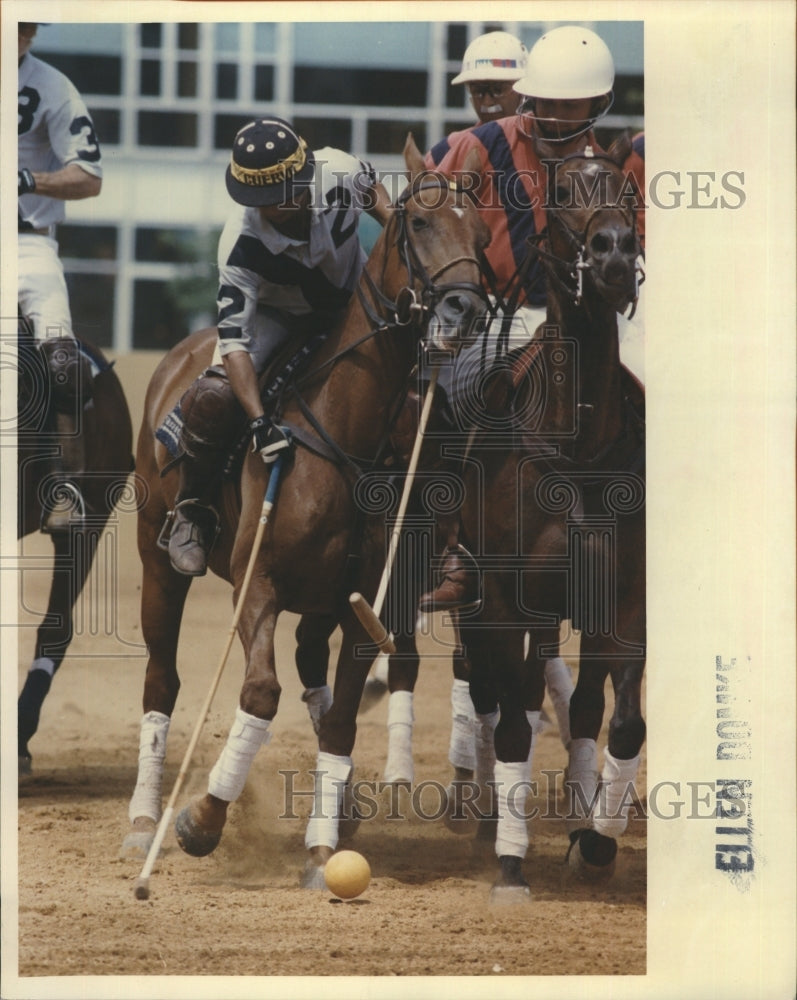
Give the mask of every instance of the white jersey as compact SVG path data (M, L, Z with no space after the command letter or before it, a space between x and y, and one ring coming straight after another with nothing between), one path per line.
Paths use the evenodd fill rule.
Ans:
M28 168L32 172L54 172L75 161L91 175L102 177L99 146L92 121L82 97L68 78L58 70L28 53L21 62L18 73L18 168ZM65 206L63 200L39 195L34 192L19 197L20 229L45 227L65 219Z
M256 316L258 304L297 317L340 309L346 305L357 284L366 257L358 237L358 220L363 210L370 206L371 191L377 179L371 165L337 149L326 147L315 152L315 173L310 185L312 201L309 239L305 241L286 236L262 219L257 208L237 206L225 225L218 248L220 283L218 302L220 348L222 353L238 349L249 349L256 336Z

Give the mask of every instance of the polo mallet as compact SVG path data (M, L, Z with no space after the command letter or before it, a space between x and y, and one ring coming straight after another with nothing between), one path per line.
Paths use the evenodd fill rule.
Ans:
M239 594L224 650L183 758L182 764L143 867L134 887L135 899L144 900L149 899L149 879L174 810L175 803L184 781L203 726L222 675L235 635L253 573L256 559L269 516L274 504L280 478L283 458L280 453L271 468L267 487L245 575Z
M360 593L355 592L350 595L349 601L360 622L381 651L389 655L396 652L394 642L379 618L386 594L414 479L439 373L439 366L434 366L431 372L430 382L425 396L414 443L408 467L403 491L389 546L387 558L378 590L372 607Z

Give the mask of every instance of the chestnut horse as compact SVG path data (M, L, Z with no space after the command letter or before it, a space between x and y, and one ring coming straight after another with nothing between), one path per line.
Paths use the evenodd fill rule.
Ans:
M119 379L99 349L83 340L80 347L94 365L92 400L75 416L85 458L85 470L76 480L85 505L84 517L67 531L53 533L54 561L47 611L37 630L33 661L18 701L18 760L20 777L31 773L29 742L38 729L42 705L73 637L75 609L93 564L101 536L114 509L125 496L129 474L133 467L131 418ZM27 322L19 321L18 358L18 419L17 423L18 473L18 539L40 530L44 504L58 498L58 483L52 463L65 443L58 430L59 415L53 402L47 364L34 344Z
M623 137L605 154L574 154L551 166L545 242L538 249L547 277L547 319L521 357L510 360L515 377L493 379L490 406L494 420L474 433L464 461L466 497L462 512L463 541L477 557L482 570L483 602L478 614L460 619L460 627L472 669L471 692L480 724L494 728L498 876L490 898L525 900L530 892L521 870L528 844L525 803L544 688L543 665L561 622L569 620L580 633L579 678L570 702L569 805L570 862L582 877L601 877L613 871L617 837L624 831L645 732L640 703L646 644L644 474L644 391L620 363L617 315L636 302L640 252L633 199L622 169L628 138ZM601 777L597 760L597 741L605 709L604 684L610 676L616 698ZM524 655L525 632L529 633L528 655Z
M230 802L239 794L256 749L270 738L268 728L277 711L279 695L273 631L282 610L339 620L343 635L331 706L318 720L317 799L324 808L309 820L305 841L309 851L303 886L323 889L323 867L337 845L341 790L351 773L358 704L375 649L347 600L354 589L373 601L386 555L384 516L371 515L359 492L367 474L380 474L391 430L421 343L452 352L472 337L474 324L485 308L478 259L490 236L470 201L441 176L418 171L418 158L406 153L413 177L370 255L342 322L331 331L312 359L312 371L296 377L282 395L279 422L293 432L295 448L282 475L278 497L267 526L237 626L247 661L235 723L213 774L221 773L235 754L238 786L222 797L209 792L196 798L177 815L178 844L190 855L209 854L219 842ZM138 856L149 850L159 817L166 732L179 689L176 656L182 611L191 579L174 571L157 538L175 496L178 478L173 470L161 475L169 457L154 433L193 380L210 364L216 332L197 333L173 349L159 365L148 388L136 462L150 489L139 515L139 550L143 565L142 629L150 651L144 690L139 778L129 811L133 829L123 844L123 855ZM220 533L208 559L213 572L232 583L236 602L251 552L269 473L258 455L247 454L238 477L223 486ZM156 739L146 735L145 725L158 725Z

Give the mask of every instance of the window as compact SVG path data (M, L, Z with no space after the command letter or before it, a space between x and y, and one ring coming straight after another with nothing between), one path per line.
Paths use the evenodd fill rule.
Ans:
M145 111L138 114L138 123L137 140L140 146L174 147L187 147L196 146L198 131L198 115L191 113L163 112Z
M425 107L427 96L427 72L409 70L345 69L326 66L304 66L294 67L294 99L298 102L326 104L343 104L374 105L387 107L404 106Z
M216 67L216 99L229 100L236 98L238 93L238 68L236 64L230 63L219 63Z
M352 132L350 119L340 118L320 118L300 116L295 116L294 124L298 132L307 142L311 149L316 149L326 146L330 146L345 150L349 150L351 144Z
M162 25L158 23L152 24L141 24L140 39L142 47L151 48L160 48L162 41Z

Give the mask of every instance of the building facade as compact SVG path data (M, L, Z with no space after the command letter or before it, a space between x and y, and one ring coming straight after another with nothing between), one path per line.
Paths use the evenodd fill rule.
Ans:
M410 130L424 150L449 132L474 124L466 88L451 85L468 42L486 31L500 29L516 34L530 48L551 22L415 22L148 23L56 24L40 27L32 52L65 72L83 94L93 117L102 148L104 180L101 197L68 205L68 217L57 233L69 283L75 332L121 353L133 349L166 350L193 329L214 322L217 239L230 205L222 178L236 129L256 114L271 112L293 121L312 147L333 145L369 159L389 185L400 186L401 150ZM623 127L635 131L643 127L643 26L641 22L601 22L588 24L610 45L617 69L614 107L602 124L601 142Z

